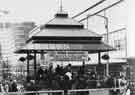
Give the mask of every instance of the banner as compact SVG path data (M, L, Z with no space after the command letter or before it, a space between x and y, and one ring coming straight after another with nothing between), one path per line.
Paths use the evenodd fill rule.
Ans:
M88 52L84 51L51 51L53 52L48 52L49 56L53 58L51 59L54 61L81 61L86 60L88 56Z

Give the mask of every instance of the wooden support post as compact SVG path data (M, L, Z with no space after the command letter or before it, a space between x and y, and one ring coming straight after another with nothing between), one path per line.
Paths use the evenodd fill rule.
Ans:
M29 52L27 52L27 81L29 81L29 57L28 59L29 55Z
M45 63L45 59L44 52L45 51L41 50L40 57L41 63L39 63L43 65Z
M34 51L34 73L35 77L34 78L36 82L37 71L37 67L36 60L36 51Z
M102 53L98 52L98 64L101 64L101 54Z

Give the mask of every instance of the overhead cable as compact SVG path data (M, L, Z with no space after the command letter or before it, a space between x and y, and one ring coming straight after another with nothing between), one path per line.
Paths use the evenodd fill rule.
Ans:
M88 18L98 14L99 13L108 9L124 1L125 0L119 0L119 1L114 3L103 9L93 14L89 15L86 17L78 21L81 22L85 20L85 19L89 19Z
M71 18L75 18L79 16L93 8L101 4L105 1L107 0L100 0L100 1L88 8L74 16Z

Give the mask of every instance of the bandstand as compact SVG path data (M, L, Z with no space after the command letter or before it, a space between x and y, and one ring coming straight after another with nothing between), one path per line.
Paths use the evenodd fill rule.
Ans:
M101 61L101 52L105 52L115 50L112 47L102 42L102 37L94 32L85 28L84 29L84 25L73 19L69 17L67 13L62 11L55 14L54 18L45 24L32 30L29 34L29 38L27 41L25 46L17 50L16 49L16 53L23 54L27 54L27 56L33 54L34 58L34 73L36 76L37 68L37 59L36 57L38 53L39 55L40 53L41 57L49 52L62 51L67 51L65 52L72 51L85 51L89 53L87 54L96 53L98 56L98 62L100 65ZM29 59L27 59L27 74L29 77Z

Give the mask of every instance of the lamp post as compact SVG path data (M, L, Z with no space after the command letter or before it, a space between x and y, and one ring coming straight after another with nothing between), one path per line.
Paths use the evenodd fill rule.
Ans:
M97 14L93 16L97 16L103 18L105 20L105 24L106 34L106 43L110 44L109 43L109 27L108 26L109 22L108 17L107 18L104 13L104 17L103 15L99 15ZM106 74L108 77L109 73L109 60L108 58L106 65ZM88 18L92 16L88 15L87 18L87 29L88 27ZM109 55L109 52L107 52L107 55ZM105 14L105 11L104 12Z
M105 24L106 34L106 41L109 45L109 35L108 22L108 17L100 15L95 15L102 18L105 20ZM109 60L108 58L106 65L106 76L110 75L109 74ZM109 55L109 52L107 52L107 55Z
M106 40L106 41L109 45L109 37L108 24L108 17L100 15L95 15L105 19L105 27L107 35Z

